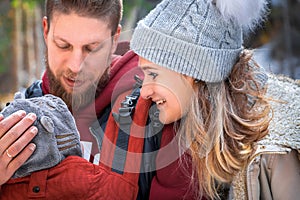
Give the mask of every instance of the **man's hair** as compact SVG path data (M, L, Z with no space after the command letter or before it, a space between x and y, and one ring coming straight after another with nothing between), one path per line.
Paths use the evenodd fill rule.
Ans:
M45 5L45 13L47 17L49 27L54 13L63 14L68 14L75 13L80 16L93 18L97 19L106 20L112 31L112 35L116 34L117 29L122 17L122 0L46 0Z

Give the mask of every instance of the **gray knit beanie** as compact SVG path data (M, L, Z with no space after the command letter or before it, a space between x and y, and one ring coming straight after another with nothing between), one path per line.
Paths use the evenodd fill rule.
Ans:
M131 49L140 56L156 64L203 81L210 82L218 82L227 78L234 64L236 63L240 53L243 49L243 28L251 28L256 24L261 21L262 15L266 9L266 1L262 0L239 0L235 1L223 0L164 0L142 20L138 24L131 39Z
M74 118L63 100L58 97L49 94L44 96L27 99L20 93L16 93L14 100L6 107L1 112L5 118L6 117L19 110L24 110L28 113L34 113L37 115L37 119L34 124L38 129L38 133L32 142L36 144L36 148L34 152L28 160L14 173L13 178L23 177L31 174L32 172L45 169L50 168L58 164L68 156L73 155L82 156L79 133L76 126Z

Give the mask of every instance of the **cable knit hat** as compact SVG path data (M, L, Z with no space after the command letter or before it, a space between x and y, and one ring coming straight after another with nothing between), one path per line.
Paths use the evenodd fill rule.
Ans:
M252 28L261 21L266 10L267 1L263 0L168 0L164 0L142 20L138 24L134 32L131 42L131 49L140 56L156 64L203 81L210 82L218 82L227 78L240 53L243 49L243 28Z

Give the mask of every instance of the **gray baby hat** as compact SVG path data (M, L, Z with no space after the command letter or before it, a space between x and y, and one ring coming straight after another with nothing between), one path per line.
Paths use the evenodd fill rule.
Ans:
M26 176L35 171L49 168L55 166L68 156L73 155L82 156L79 133L76 126L74 118L63 101L58 97L49 94L44 96L27 99L24 98L21 93L16 93L14 100L6 107L1 112L5 118L6 117L19 110L24 110L28 113L34 113L37 115L37 119L34 124L38 129L38 135L31 141L36 144L36 149L30 158L17 170L13 176L13 178L22 177Z
M168 0L164 0L143 19L140 20L135 30L131 40L131 49L140 56L158 65L206 82L218 82L227 78L232 68L237 61L240 54L243 49L243 30L252 28L261 21L266 10L267 0Z

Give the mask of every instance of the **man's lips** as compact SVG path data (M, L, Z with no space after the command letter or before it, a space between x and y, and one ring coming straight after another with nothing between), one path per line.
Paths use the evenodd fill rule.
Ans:
M77 79L64 77L64 81L68 87L75 88L73 87L78 87L82 86L84 82L80 80Z

